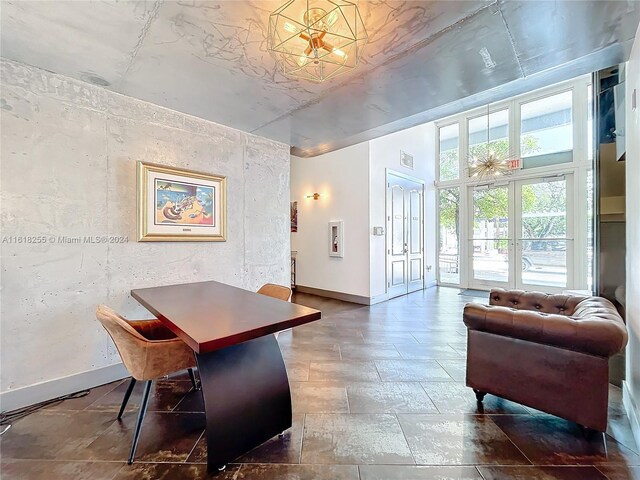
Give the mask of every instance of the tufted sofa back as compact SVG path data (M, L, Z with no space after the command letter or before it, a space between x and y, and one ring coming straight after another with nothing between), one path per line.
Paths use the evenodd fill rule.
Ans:
M536 311L549 314L558 314L568 316L573 316L581 302L594 297L564 295L560 294L547 294L540 292L516 290L505 290L500 288L496 288L491 290L489 299L490 305L514 308L520 310L527 310Z

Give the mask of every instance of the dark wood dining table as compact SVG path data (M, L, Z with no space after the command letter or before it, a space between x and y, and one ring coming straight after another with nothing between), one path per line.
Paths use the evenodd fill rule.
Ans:
M131 295L137 300L194 350L200 376L205 407L208 471L213 472L221 469L236 458L291 427L292 423L291 398L286 368L274 333L320 319L322 312L213 281L208 281L131 290Z

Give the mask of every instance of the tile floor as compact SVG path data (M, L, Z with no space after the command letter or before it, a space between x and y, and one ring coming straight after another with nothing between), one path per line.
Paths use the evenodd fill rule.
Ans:
M609 434L585 440L575 424L489 395L480 408L472 391L464 386L466 339L461 313L464 303L480 299L458 295L459 289L435 288L370 307L298 294L293 301L323 310L323 320L280 334L279 341L289 372L294 413L293 426L282 438L274 438L240 458L216 479L352 480L503 479L587 480L594 479L640 479L640 456L621 406L620 390L611 387ZM64 402L21 419L0 439L2 479L69 479L80 480L165 479L198 479L206 477L203 409L200 393L192 390L185 374L156 383L134 465L125 465L142 388L135 391L122 422L114 420L128 382L117 382L93 389L88 396Z

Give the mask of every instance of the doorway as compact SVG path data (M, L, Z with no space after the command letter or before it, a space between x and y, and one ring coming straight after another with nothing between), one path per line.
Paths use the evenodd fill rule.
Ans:
M414 178L395 172L387 172L387 291L388 297L392 298L419 290L424 289L424 182Z
M470 216L469 233L469 284L471 288L488 289L493 287L514 288L528 290L561 291L573 285L573 216L568 214L572 209L573 174L552 176L469 187Z

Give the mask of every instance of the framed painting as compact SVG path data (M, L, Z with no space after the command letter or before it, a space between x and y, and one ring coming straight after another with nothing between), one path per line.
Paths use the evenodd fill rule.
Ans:
M222 176L174 168L150 163L138 162L137 174L138 186L138 241L226 241L226 178Z

